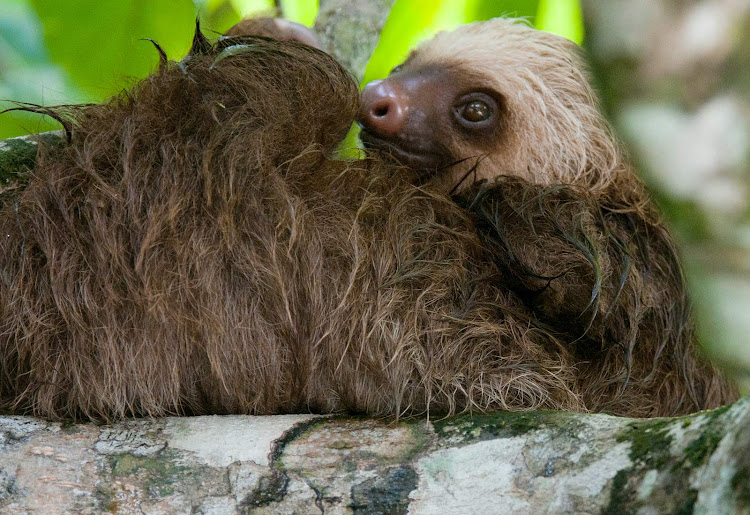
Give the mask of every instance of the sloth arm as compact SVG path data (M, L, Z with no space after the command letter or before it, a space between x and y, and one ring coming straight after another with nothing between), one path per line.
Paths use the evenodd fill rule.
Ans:
M639 187L620 188L616 183L603 193L594 193L575 186L533 184L519 177L503 176L491 182L479 182L456 199L472 213L481 240L489 256L499 267L508 286L518 294L542 322L579 340L616 341L631 349L640 328L655 323L654 331L679 330L687 324L688 312L681 270L670 238L653 209L649 207Z

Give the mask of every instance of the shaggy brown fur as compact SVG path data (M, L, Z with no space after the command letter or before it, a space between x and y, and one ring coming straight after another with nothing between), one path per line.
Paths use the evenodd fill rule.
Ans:
M0 251L0 404L2 411L43 416L106 419L140 415L357 411L380 415L447 413L464 410L553 408L586 411L578 390L573 354L535 321L519 299L501 285L495 264L487 260L468 214L444 195L413 185L414 176L396 167L372 160L350 163L331 160L328 154L347 129L357 109L357 86L332 58L304 44L256 39L225 39L214 47L198 34L191 54L179 63L163 62L159 71L111 102L70 112L73 140L64 150L42 149L29 187L5 200L0 219L3 241Z
M549 408L640 415L680 413L720 402L723 383L693 357L692 340L676 329L686 322L679 272L667 236L626 180L608 204L588 188L537 185L512 177L464 191L462 208L435 185L416 186L417 174L376 158L347 164L329 157L357 110L356 85L329 56L302 44L253 38L226 38L213 47L198 33L191 54L179 63L167 63L132 91L104 105L57 113L69 119L74 137L67 149L42 149L30 186L3 201L0 224L5 237L0 251L0 410L51 417L110 419L126 416L217 413L362 412L378 415L449 413L465 410ZM677 312L658 302L674 302Z
M419 162L420 156L444 156L429 173L431 186L447 191L458 191L457 201L472 213L482 240L500 270L503 283L518 294L543 326L558 336L574 358L576 390L587 409L634 416L669 416L712 407L735 400L737 393L710 364L698 356L681 269L672 240L616 142L600 110L577 47L560 36L537 31L516 20L497 19L441 34L421 46L383 84L384 92L369 101L381 110L363 124L380 138L380 148L407 150L395 153L402 162ZM493 96L499 107L487 126L465 129L450 116L472 90ZM406 115L399 125L378 125L386 107L394 108L388 95ZM456 91L456 100L440 98L449 89ZM435 110L436 103L447 102L444 111ZM451 76L444 83L441 74Z

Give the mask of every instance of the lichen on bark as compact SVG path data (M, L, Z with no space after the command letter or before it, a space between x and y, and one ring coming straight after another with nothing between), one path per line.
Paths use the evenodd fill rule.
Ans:
M743 399L729 407L672 419L635 419L556 412L467 414L429 422L419 418L399 421L305 415L273 417L216 416L133 421L104 426L49 423L26 417L0 417L0 512L76 512L126 511L304 513L355 511L362 513L394 513L499 512L538 513L546 511L627 513L644 512L740 513L750 509L747 465L750 455L750 400Z

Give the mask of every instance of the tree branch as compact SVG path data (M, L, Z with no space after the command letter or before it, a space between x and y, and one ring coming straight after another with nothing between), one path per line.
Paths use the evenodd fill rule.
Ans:
M315 25L315 30L319 36L323 49L330 53L360 81L364 75L366 65L378 42L380 34L386 21L391 8L396 0L372 0L364 1L342 0L321 0L319 13Z
M747 479L750 469L750 405L746 398L729 407L675 419L634 419L555 412L503 413L458 416L429 423L423 420L388 422L368 419L295 415L268 417L224 416L131 421L108 426L50 424L26 417L0 417L0 512L143 512L220 513L258 509L273 513L311 513L352 509L366 513L531 513L556 512L739 513L750 509Z

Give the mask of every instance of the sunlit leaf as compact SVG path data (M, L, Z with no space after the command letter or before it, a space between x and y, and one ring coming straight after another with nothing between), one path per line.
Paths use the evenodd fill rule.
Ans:
M582 42L584 34L583 22L580 4L579 0L540 0L535 24L537 28L563 36L578 44Z
M475 0L396 0L383 30L378 44L369 62L364 75L363 83L383 77L396 65L402 62L414 46L424 40L428 39L440 30L452 29L463 23L471 21L470 14L475 6Z
M313 26L318 12L319 6L318 0L281 0L280 5L284 18L288 19L307 26Z
M62 66L69 74L73 81L94 99L102 99L122 89L127 83L124 78L142 78L158 65L158 56L150 43L138 39L151 38L158 42L171 59L178 59L189 49L194 29L195 7L191 0L105 0L97 2L86 0L30 0L44 27L45 38L52 60Z
M237 11L230 0L210 0L207 5L201 8L199 14L201 21L201 25L208 34L222 34L235 24L241 20L243 16Z
M496 17L523 17L533 21L538 9L539 0L474 0L470 13L472 20L485 20Z
M60 129L60 125L56 122L46 117L30 113L16 112L11 112L0 115L0 140L12 137Z
M231 3L236 11L243 17L247 17L264 11L271 12L276 8L273 0L231 0Z
M359 139L359 134L361 130L356 124L352 124L343 141L338 146L337 150L339 158L346 159L359 159L363 158L362 148Z

